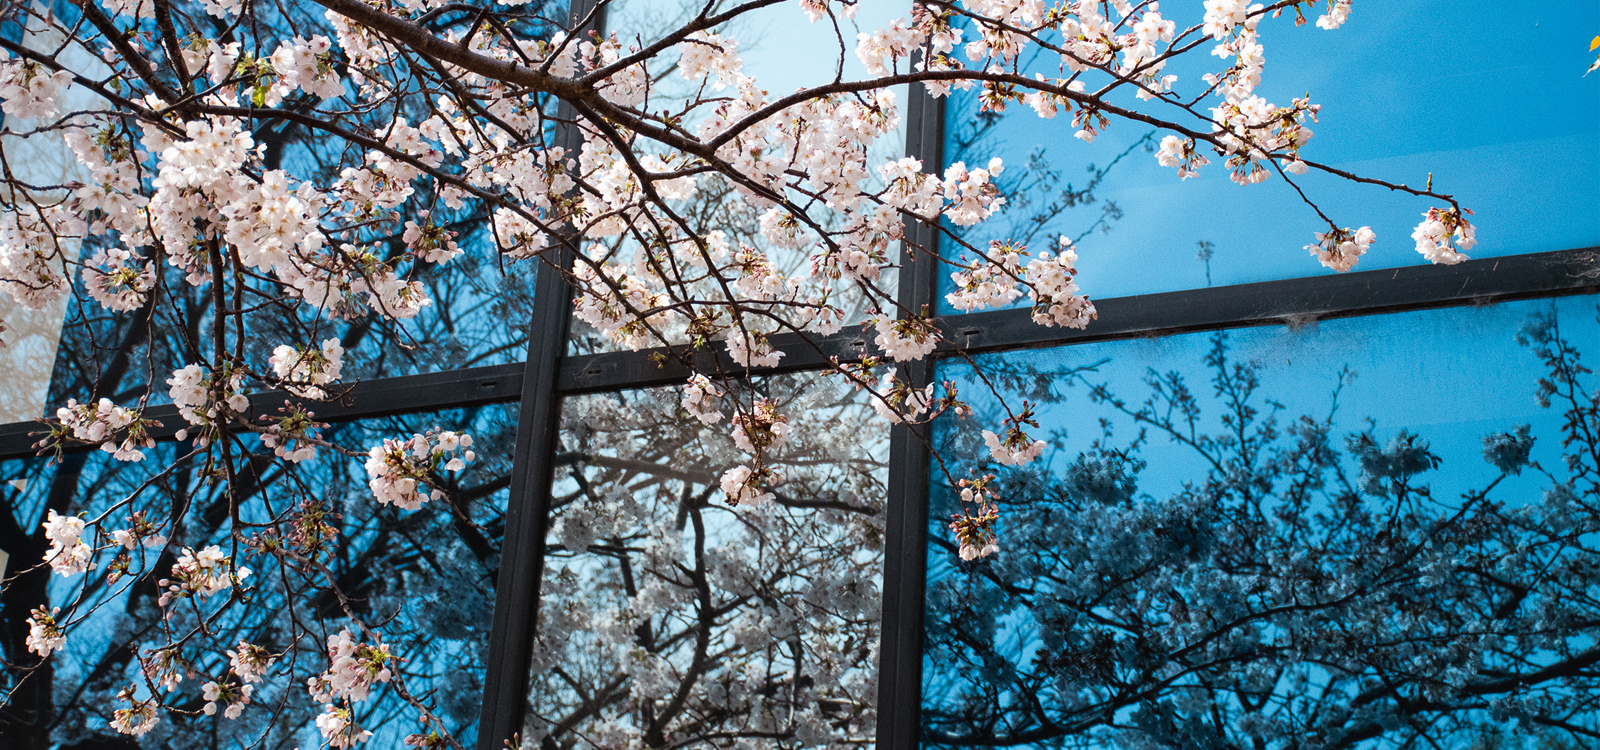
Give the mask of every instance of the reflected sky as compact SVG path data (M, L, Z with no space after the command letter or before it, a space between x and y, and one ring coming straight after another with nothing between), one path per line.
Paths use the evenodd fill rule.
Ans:
M500 258L477 205L473 202L457 211L435 206L433 220L453 232L466 253L443 265L407 262L401 221L390 222L355 240L370 243L375 255L395 261L402 276L422 283L431 304L412 320L394 321L368 314L345 320L281 296L277 282L255 282L245 298L251 313L245 332L245 358L260 371L271 372L266 361L276 346L338 339L345 350L344 382L517 362L525 356L536 262ZM149 404L169 403L165 381L173 370L202 359L196 351L210 351L211 314L210 289L185 283L182 273L158 261L167 276L166 295L150 324L137 323L139 313L111 313L89 297L75 267L73 294L39 311L24 311L6 294L0 293L0 338L0 383L0 424L31 420L51 413L68 398L87 401L104 396L127 405L146 397ZM27 184L50 185L90 179L57 132L3 138L8 166ZM296 135L275 164L297 177L315 178L344 155L321 140ZM63 242L70 259L92 258L97 251L116 242L113 236L98 236L83 242ZM79 87L67 88L63 109L98 110L98 98ZM98 69L77 48L65 47L62 60L89 74ZM523 9L554 18L563 15L565 0L553 0ZM50 50L62 46L50 35L33 34L27 43ZM70 23L78 11L69 4L55 0L55 14ZM5 120L8 129L28 131L33 124L13 117ZM432 204L424 194L412 202L412 211ZM103 379L107 371L132 373Z
M1600 7L1578 0L1499 6L1490 22L1471 4L1430 1L1356 8L1338 31L1294 27L1288 18L1261 25L1267 65L1258 94L1280 106L1307 93L1324 108L1306 157L1359 174L1419 187L1429 180L1473 211L1479 245L1467 254L1482 257L1600 245L1600 83L1581 74L1592 59L1586 43L1600 23ZM1007 212L967 236L977 243L1021 233L1028 217L1064 188L1082 189L1121 154L1093 191L1094 200L1056 213L1031 246L1041 250L1059 233L1079 239L1079 284L1093 299L1330 273L1303 249L1325 226L1280 177L1247 188L1233 184L1216 156L1195 180L1181 181L1138 143L1153 131L1145 125L1117 121L1090 145L1073 138L1070 121L1040 119L1027 106L1011 106L998 124L974 140L972 90L953 97L948 110L946 160L978 164L1001 155L1014 181L1035 154L1060 176L1026 195L1013 195ZM1314 173L1304 176L1301 187L1341 226L1372 226L1378 239L1356 269L1386 268L1421 263L1410 234L1431 202ZM1178 94L1196 96L1205 68L1173 65ZM1171 14L1181 25L1198 20L1198 5ZM1200 242L1213 243L1209 272L1198 256ZM1030 69L1051 74L1055 67L1041 56ZM1207 66L1219 61L1201 54Z
M796 3L783 3L750 10L715 31L736 41L743 68L773 100L802 88L829 84L838 73L847 81L869 78L855 51L857 34L887 26L892 20L909 16L909 0L891 0L855 5L853 17L839 17L837 29L827 17L813 23ZM682 209L701 233L723 230L735 241L762 249L780 272L804 281L810 277L810 248L788 249L773 247L758 231L757 219L764 210L748 206L741 196L710 178L701 178L699 191ZM641 39L647 44L697 14L704 4L682 0L624 0L608 6L606 28L624 39ZM862 188L873 191L879 183L876 166L904 155L907 86L892 86L902 116L897 128L868 146L868 177ZM677 52L668 52L658 61L663 72L655 78L652 100L680 107L698 92L698 84L685 80L677 70ZM572 322L570 354L587 354L624 348L579 319ZM864 295L846 285L831 301L843 310L847 320L859 320L864 312ZM896 268L887 268L876 283L890 299L894 296ZM630 238L616 257L628 262L636 251ZM706 116L714 107L704 105L689 118L690 124ZM828 210L819 208L814 213L826 226ZM728 95L729 91L707 91L707 98ZM898 249L890 247L889 260L894 263ZM840 57L840 37L846 42Z
M1330 709L1384 678L1430 690L1430 680L1471 684L1522 664L1552 664L1593 642L1575 623L1590 617L1587 573L1596 557L1585 541L1597 527L1593 440L1563 445L1570 412L1561 383L1531 345L1555 333L1591 365L1600 352L1600 309L1592 296L1327 321L1298 328L1268 327L990 355L977 360L1015 408L1031 399L1040 425L1028 431L1050 445L1034 465L1008 469L987 461L978 429L993 429L1004 415L964 363L940 369L971 398L979 419L940 421L936 441L958 479L971 471L998 474L1000 553L973 563L960 562L946 524L958 507L949 479L935 469L930 510L928 645L924 671L924 732L932 748L997 736L1015 747L1162 747L1179 737L1243 742L1264 726L1272 737L1335 737L1361 722ZM1558 686L1538 680L1505 699L1572 708L1575 723L1589 726L1600 687L1587 679ZM1481 705L1428 724L1435 740L1460 747L1505 728ZM1538 403L1541 377L1559 386L1548 409ZM1580 375L1579 403L1593 398L1593 375ZM1524 593L1481 583L1480 569ZM1484 632L1516 638L1485 647L1477 638ZM1450 654L1480 654L1482 664L1457 663ZM1375 748L1403 742L1393 729ZM1381 564L1393 577L1363 577ZM1540 561L1525 570L1520 554ZM1373 711L1400 711L1379 701ZM1444 562L1416 563L1434 553Z
M769 467L783 476L766 503L730 506L719 482L724 472L749 461L731 441L726 420L707 426L684 413L677 388L579 396L565 400L524 742L548 748L608 750L619 747L856 747L874 737L887 431L858 393L809 378L767 378L739 395L779 399L792 419L792 435L769 452Z
M20 624L31 607L47 601L80 626L34 681L55 697L54 707L38 708L27 694L12 703L13 710L53 710L60 743L99 742L115 733L107 726L120 689L145 682L127 647L160 646L162 625L181 636L193 623L181 601L167 609L177 615L163 621L155 581L168 575L180 550L216 544L254 572L240 592L249 601L211 617L206 635L189 637L182 652L193 672L163 702L184 710L199 710L201 685L228 672L227 651L243 638L278 653L296 645L300 656L278 660L239 720L170 714L145 739L148 747L245 746L264 738L271 747L314 747L322 740L312 719L322 708L308 696L305 679L327 668L326 637L352 625L347 606L404 659L393 666L408 693L428 705L457 739L471 746L479 717L487 640L493 610L517 408L515 403L335 425L323 437L358 449L440 425L474 434L479 458L447 483L445 495L411 512L375 501L362 455L336 456L324 448L316 458L296 465L275 460L269 448L237 464L242 502L234 527L225 491L205 479L189 443L162 443L138 463L120 463L101 451L72 454L53 466L40 459L0 461L0 542L10 547L6 619ZM162 525L172 545L134 554L126 576L108 580L105 574L120 549L103 539L94 572L70 578L35 570L46 544L39 523L52 497L63 514L86 513L91 520L107 513L104 529L124 528L133 509ZM282 538L295 538L302 521L286 519L310 506L322 509L337 534L311 567L250 553L248 542L274 514L281 514ZM416 713L398 694L399 681L375 688L367 701L356 704L357 720L373 733L373 747L397 747L420 728ZM208 614L218 610L219 596L202 605ZM33 658L7 652L7 659L28 664ZM185 514L176 530L170 519L176 512Z

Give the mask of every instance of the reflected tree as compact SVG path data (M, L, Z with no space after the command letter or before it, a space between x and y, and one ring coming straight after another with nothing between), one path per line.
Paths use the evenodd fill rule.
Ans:
M954 544L935 532L931 566L941 575L929 588L924 726L926 746L1185 748L1581 747L1600 737L1600 650L1594 647L1600 567L1600 391L1554 314L1531 319L1517 337L1543 364L1538 403L1563 415L1559 434L1534 435L1527 425L1482 437L1483 454L1496 478L1454 497L1432 491L1442 463L1458 465L1477 457L1436 455L1423 431L1340 433L1336 427L1338 396L1350 373L1342 373L1328 415L1292 417L1263 390L1259 364L1233 360L1227 335L1216 333L1205 361L1209 387L1196 389L1181 373L1148 371L1144 398L1129 400L1089 368L1056 376L1022 368L996 374L1010 390L1039 401L1061 397L1063 387L1088 388L1093 402L1138 431L1120 442L1109 419L1090 450L1021 467L977 466L973 471L994 473L1004 551L990 558L960 562ZM1141 492L1141 481L1183 462L1147 465L1152 440L1168 440L1204 467L1168 496ZM945 432L947 453L977 452L978 436L958 424ZM1518 475L1534 475L1546 488L1534 496L1507 493L1501 485ZM1561 463L1543 466L1530 456L1536 439L1559 443ZM934 508L936 520L957 506L949 487Z
M763 497L747 497L734 509L720 501L727 483L719 468L737 460L742 449L719 422L687 417L677 389L570 398L563 413L563 446L542 598L527 741L547 748L686 747L852 747L871 740L874 731L887 430L860 394L827 381L778 376L733 389L724 398L780 402L792 420L770 437L767 467L777 477Z
M164 747L314 746L319 740L315 718L322 710L304 686L327 665L295 653L318 654L344 628L355 627L405 656L391 663L392 679L363 704L356 720L381 742L398 746L406 735L438 733L438 745L471 737L478 718L483 659L498 566L515 419L515 407L493 406L451 413L379 420L328 428L335 438L364 442L423 429L437 419L471 427L481 456L469 475L437 477L442 496L413 513L376 501L360 456L324 456L313 462L280 462L269 447L241 457L231 485L187 443L160 447L151 471L139 472L101 452L68 454L55 466L41 460L5 463L0 495L10 512L0 515L0 546L12 552L12 561L47 558L42 529L29 535L23 523L41 525L49 512L85 511L90 517L138 515L152 525L170 522L169 546L126 549L107 539L116 552L96 558L108 572L46 599L52 569L43 565L10 572L5 604L55 601L60 619L77 621L82 637L35 668L6 670L3 735L11 747L132 748L141 743L110 728L116 711L129 706L117 696L128 684L178 688L173 710L143 736L143 742ZM216 612L199 600L173 602L165 582L183 576L184 556L213 544L238 565L261 572L228 588L246 606ZM205 682L229 683L251 687L250 710L231 721L206 709ZM251 684L233 676L242 640L259 649L287 679ZM2 631L8 648L22 652L31 632L20 616ZM139 648L156 635L183 646L180 659L168 660L169 651ZM412 703L422 706L433 725L419 728ZM228 528L232 527L250 529L234 540Z

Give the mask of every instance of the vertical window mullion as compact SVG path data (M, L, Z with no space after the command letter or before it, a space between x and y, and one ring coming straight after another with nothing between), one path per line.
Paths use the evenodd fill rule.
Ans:
M572 268L581 237L570 234L554 245L555 256L537 272L522 386L517 437L506 518L505 539L496 587L496 601L487 654L485 683L477 746L481 750L500 750L506 741L523 730L533 641L536 633L548 522L554 455L558 447L561 398L556 389L561 363L568 347L572 289L565 276ZM582 148L582 136L575 125L560 125L556 142L574 158ZM578 38L577 26L596 6L595 0L571 0L569 38ZM577 114L571 104L561 102L557 114L560 123L576 123ZM604 26L601 9L594 25Z
M885 557L883 579L882 638L879 669L877 747L881 750L914 750L919 744L926 547L931 432L928 425L897 424L892 428L887 486ZM902 245L898 300L906 312L914 315L932 307L936 285L938 226L916 222L907 227L907 239ZM912 83L908 97L906 156L921 159L925 171L938 172L942 167L944 99L929 96L922 84ZM906 371L914 388L925 388L934 378L933 360L929 358L910 364Z

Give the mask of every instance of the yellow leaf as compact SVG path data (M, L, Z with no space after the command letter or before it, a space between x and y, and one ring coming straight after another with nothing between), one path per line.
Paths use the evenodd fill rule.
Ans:
M1600 46L1600 36L1596 36L1592 41L1590 47L1591 52Z

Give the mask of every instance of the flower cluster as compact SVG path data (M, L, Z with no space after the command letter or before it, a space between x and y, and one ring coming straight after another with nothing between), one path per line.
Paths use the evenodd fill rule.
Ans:
M286 401L284 406L278 409L279 415L261 415L260 420L267 424L261 434L262 444L273 449L275 455L293 463L299 463L315 457L318 443L321 439L319 430L328 428L328 424L315 421L315 414L296 404Z
M889 75L897 58L910 56L911 50L918 46L918 39L914 30L908 27L905 19L894 19L888 27L876 30L870 34L864 32L858 33L857 55L870 74L877 76Z
M1270 177L1269 165L1274 157L1282 158L1284 170L1294 174L1302 174L1309 168L1298 156L1300 149L1313 137L1313 131L1304 124L1308 119L1315 122L1321 107L1299 97L1289 107L1279 107L1254 94L1241 93L1242 87L1227 89L1235 94L1212 110L1221 151L1228 156L1224 164L1231 169L1230 179L1241 185L1260 183Z
M422 750L444 750L452 745L446 737L439 729L429 729L430 717L425 714L422 718L423 731L407 735L403 742L404 746L418 748Z
M300 397L320 400L330 397L326 391L318 387L338 381L341 373L344 350L337 338L330 338L323 341L320 348L305 348L286 344L278 346L269 360L274 373L282 382L288 391Z
M1162 166L1177 169L1180 180L1198 176L1199 168L1209 163L1208 159L1196 150L1195 140L1169 135L1162 139L1157 155L1158 163Z
M737 54L737 41L711 31L697 31L687 36L685 41L677 45L681 55L679 74L690 81L708 80L713 88L719 90L738 85L741 79L742 62Z
M910 383L898 377L891 371L884 375L871 403L876 412L883 418L891 423L914 422L933 405L934 384L929 384L921 390L912 388Z
M132 290L142 296L152 286L141 271L136 275L124 271L133 259L128 249L153 244L148 222L148 197L143 194L140 165L136 162L134 146L128 136L112 126L96 128L87 126L67 128L63 137L81 165L90 171L90 184L74 192L67 204L77 215L92 219L88 229L97 234L108 229L117 231L126 246L107 249L106 253L117 252L116 265L111 269L115 284L108 290L115 293L95 298L104 305L113 300L122 305L132 301L133 296L119 293ZM94 284L89 288L92 295L102 294ZM75 124L84 124L79 118Z
M607 100L620 106L637 106L645 100L650 84L648 73L642 64L628 65L601 82L596 86ZM578 46L580 60L587 71L598 70L619 62L625 53L638 52L637 48L625 48L614 33L607 38L581 42Z
M284 539L287 543L301 551L309 557L314 557L319 552L329 549L333 540L337 539L338 529L334 524L340 516L331 512L325 502L306 500L301 503L289 524L289 532Z
M148 650L140 656L141 671L148 682L169 692L176 692L185 678L193 675L191 666L182 658L178 646L168 646L152 650Z
M983 263L950 274L957 290L946 295L947 301L957 309L967 312L974 310L1008 305L1023 294L1017 283L1024 278L1020 263L1027 253L1024 247L1010 242L995 240L990 243L989 252Z
M504 208L498 208L493 215L490 227L499 248L508 257L515 259L527 259L535 257L549 245L549 238L537 225L517 213Z
M1375 235L1370 227L1362 227L1356 230L1332 228L1329 232L1316 234L1317 242L1306 246L1311 255L1315 256L1324 266L1339 272L1349 271L1365 253L1375 239Z
M443 492L434 485L432 473L439 470L459 471L476 458L470 448L473 442L469 434L432 430L425 434L415 434L409 439L386 439L383 444L369 449L365 468L369 478L369 486L380 503L393 505L408 510L418 510L426 500L442 498Z
M1027 463L1042 454L1047 445L1044 441L1033 440L1021 428L1028 425L1037 429L1039 425L1034 416L1033 405L1024 399L1019 411L1005 419L1004 438L991 431L983 431L982 435L993 459L1002 465L1015 466Z
M791 429L788 417L780 413L776 402L769 399L758 399L748 411L741 411L733 416L733 440L742 451L753 456L764 456L767 452L780 448L784 443Z
M0 289L7 293L25 309L37 310L62 298L71 287L71 275L68 265L68 255L63 249L61 240L81 237L85 231L84 221L62 204L42 206L34 205L8 205L5 211L0 211Z
M254 689L252 685L241 685L237 683L212 681L204 684L202 688L203 697L207 702L203 708L204 715L213 715L217 713L220 704L224 717L231 720L241 716L244 706L250 702Z
M935 175L922 173L922 161L911 156L880 164L879 171L887 187L880 197L886 204L924 217L936 216L943 204L944 183Z
M66 641L66 634L59 624L56 616L60 614L60 607L53 607L47 612L43 606L34 608L27 620L29 632L25 642L28 650L42 657L48 657L52 652L62 649Z
M945 216L958 226L969 226L982 222L1003 206L1007 202L993 182L1003 170L1003 162L998 158L993 158L986 168L970 169L962 162L956 162L946 169L943 188L944 196L952 205L945 210Z
M94 568L91 561L95 549L81 539L86 523L79 517L58 515L54 509L49 509L44 527L45 535L51 544L45 556L55 573L64 576L78 575Z
M121 461L140 461L145 457L141 448L153 448L156 442L147 434L150 426L159 426L159 422L144 419L134 410L114 404L110 399L103 398L94 404L81 404L71 399L55 413L60 427L53 430L47 442L68 436L87 443L100 445L102 449ZM119 432L123 433L121 440L116 439Z
M84 269L85 286L91 297L108 310L117 311L131 311L143 305L155 284L155 266L147 260L136 258L132 252L124 248L107 248L99 252Z
M162 704L153 696L142 700L135 698L135 688L126 688L119 692L118 700L129 703L131 707L116 709L113 713L113 718L109 725L120 733L139 737L148 733L160 721L159 710Z
M315 96L326 99L341 97L345 92L336 67L336 55L328 38L321 35L315 35L309 40L297 36L291 41L283 41L271 57L272 67L280 77L278 87L280 97L297 88Z
M10 60L8 55L0 51L0 111L15 117L36 120L51 117L57 113L56 97L61 90L72 82L73 74L67 70L47 71L46 67L31 60Z
M724 394L704 375L698 373L692 376L684 388L681 404L689 414L704 424L714 424L724 418L716 403Z
M918 317L897 319L880 316L875 323L877 334L874 341L883 352L896 362L913 361L923 359L937 347L939 337L935 326L929 319Z
M235 649L227 651L232 672L245 683L260 682L268 670L277 658L266 648L241 640Z
M1476 245L1475 228L1463 215L1472 213L1464 209L1452 208L1447 209L1433 208L1423 214L1425 220L1416 227L1412 235L1417 251L1431 262L1438 264L1456 264L1468 258L1462 252Z
M1081 294L1075 280L1077 253L1070 239L1063 235L1060 239L1060 252L1054 255L1046 250L1028 264L1027 269L1031 287L1029 297L1033 304L1032 320L1041 325L1084 329L1097 315L1096 308L1088 298Z
M208 375L199 364L191 364L175 371L166 382L170 386L168 394L189 426L199 427L195 439L198 445L207 445L222 427L235 415L245 413L250 407L249 399L244 393L246 373L225 363L221 369ZM177 432L178 440L189 438L189 427Z
M739 465L724 472L719 481L720 487L726 497L729 504L735 506L757 506L772 500L775 495L768 489L782 481L781 475L763 466L754 467Z
M962 512L954 515L949 527L959 543L959 555L963 561L970 561L993 554L999 550L995 527L1000 512L991 485L996 476L989 474L973 480L963 479L959 481Z
M170 578L160 580L157 585L163 590L158 603L164 608L173 600L196 597L205 598L232 587L251 575L251 570L243 565L235 568L232 558L223 554L219 546L213 545L198 551L185 547L173 566Z
M665 304L668 298L665 294L651 291L644 281L619 267L608 265L597 268L586 264L577 268L576 275L582 288L596 290L580 293L574 300L574 316L623 346L636 351L648 347L652 342L651 328L659 329L665 321L661 315L641 315Z
M390 665L396 658L387 644L372 645L360 641L346 628L327 639L327 650L330 666L326 672L312 678L308 684L312 696L322 703L347 700L359 702L367 699L370 690L375 684L388 682L393 676Z
M1316 23L1317 27L1327 30L1333 30L1339 28L1348 18L1351 8L1351 0L1328 0L1328 9L1326 13L1319 17Z
M129 518L130 526L126 529L115 529L111 535L114 543L126 550L133 550L141 546L151 549L161 549L167 545L168 539L160 530L160 526L148 520L142 511L135 511Z
M454 240L457 233L439 226L431 222L420 224L414 221L407 221L402 239L415 256L426 262L440 264L447 262L464 253ZM419 212L419 217L427 221L429 211Z
M1015 427L1011 427L1006 430L1004 439L994 432L985 430L982 433L986 446L989 450L992 458L1000 464L1013 466L1028 463L1040 455L1047 446L1043 440L1033 440L1025 433Z
M315 723L323 737L331 747L340 748L355 747L367 741L372 735L371 731L361 729L356 722L353 710L332 705L326 705L322 713L315 718Z
M741 330L733 332L724 343L731 360L743 367L770 367L777 366L786 353L773 348L765 335L758 332Z

